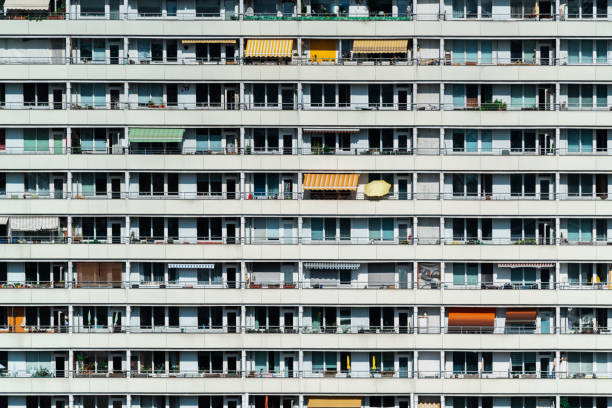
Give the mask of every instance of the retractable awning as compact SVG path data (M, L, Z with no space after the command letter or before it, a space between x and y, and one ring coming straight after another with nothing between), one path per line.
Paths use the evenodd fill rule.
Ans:
M293 46L293 39L248 39L245 51L245 57L291 57Z
M323 262L307 262L303 264L306 269L325 270L356 270L360 268L360 263L345 263Z
M304 130L303 128L303 133L309 134L332 133L357 133L361 130L358 128L305 128Z
M5 0L4 5L4 11L17 10L42 11L48 10L49 6L50 0Z
M506 322L523 323L531 323L535 322L536 318L536 309L512 308L506 310Z
M408 40L353 40L353 53L365 53L369 54L378 53L407 53Z
M493 327L495 318L495 308L450 308L448 318L448 326L471 327Z
M352 398L330 397L310 397L308 401L308 408L361 408L362 401L361 398Z
M10 227L12 231L26 231L30 232L34 231L53 230L57 230L59 227L59 217L49 216L17 216L13 217L10 217Z
M331 191L346 190L356 190L358 182L359 174L327 174L314 173L312 174L304 174L303 190L327 190Z
M235 44L237 40L233 39L183 39L181 44Z
M169 263L168 268L173 269L213 269L215 268L215 264L170 264Z
M555 263L499 263L498 266L500 268L550 268L555 267Z
M139 142L149 142L153 143L174 142L182 142L185 129L152 128L130 128L128 138L130 143Z

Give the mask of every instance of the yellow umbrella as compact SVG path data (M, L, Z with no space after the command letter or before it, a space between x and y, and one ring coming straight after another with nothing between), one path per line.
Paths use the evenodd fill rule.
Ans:
M374 180L366 185L364 190L366 195L369 197L382 197L386 195L390 191L391 185L384 180Z
M348 370L352 369L350 367L350 357L348 354L346 358L347 362L347 370Z
M372 357L372 370L376 370L376 362L374 354Z

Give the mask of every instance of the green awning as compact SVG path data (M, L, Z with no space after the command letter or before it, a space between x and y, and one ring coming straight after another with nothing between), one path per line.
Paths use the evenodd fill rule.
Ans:
M155 128L130 128L128 138L130 143L147 142L153 143L174 142L182 142L185 129Z

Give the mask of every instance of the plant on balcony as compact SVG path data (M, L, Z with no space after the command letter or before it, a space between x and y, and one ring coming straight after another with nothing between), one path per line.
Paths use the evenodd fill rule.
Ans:
M50 370L46 368L40 368L32 375L35 377L50 377L51 375Z
M503 102L502 100L496 99L492 102L483 102L480 107L480 110L485 111L503 111L507 110L507 103Z

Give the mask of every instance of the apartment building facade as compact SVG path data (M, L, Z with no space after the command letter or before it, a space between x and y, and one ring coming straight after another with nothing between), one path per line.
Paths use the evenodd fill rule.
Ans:
M608 192L612 187L612 0L0 0L0 345L0 408L606 408L612 406L612 206Z

